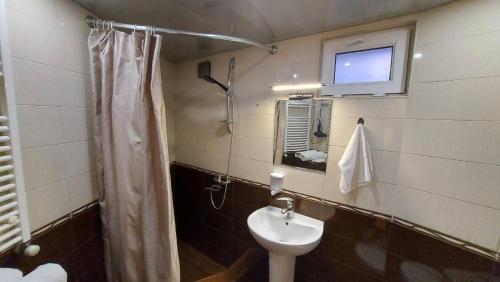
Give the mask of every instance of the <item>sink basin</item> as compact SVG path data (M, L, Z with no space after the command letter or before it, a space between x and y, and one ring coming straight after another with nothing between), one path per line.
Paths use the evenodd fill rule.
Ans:
M300 214L295 213L294 217L290 219L285 218L281 213L281 209L273 206L268 206L254 211L248 218L247 222L251 233L256 240L260 244L265 248L270 251L296 256L302 255L311 251L319 244L323 231L323 222Z
M273 206L268 206L255 211L248 217L247 222L250 232L259 244L269 251L270 281L275 282L292 282L294 275L295 257L312 251L320 242L323 232L323 221L311 218L297 213L290 220L281 213L281 209Z

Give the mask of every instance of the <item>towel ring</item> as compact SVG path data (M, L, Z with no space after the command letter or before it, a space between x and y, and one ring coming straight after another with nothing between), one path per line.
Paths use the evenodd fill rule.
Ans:
M361 124L364 125L364 119L363 118L359 118L357 122L357 124Z

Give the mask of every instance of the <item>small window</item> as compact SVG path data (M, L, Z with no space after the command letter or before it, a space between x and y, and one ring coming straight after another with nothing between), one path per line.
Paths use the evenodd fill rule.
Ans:
M389 81L391 77L391 71L393 47L385 47L358 51L339 53L336 54L335 59L334 84L358 83L375 82Z
M373 33L350 37L331 40L324 42L323 51L322 74L322 81L325 86L322 90L322 95L330 95L337 96L363 94L382 95L390 93L404 93L405 89L406 73L406 64L408 51L409 29L397 29L388 31Z

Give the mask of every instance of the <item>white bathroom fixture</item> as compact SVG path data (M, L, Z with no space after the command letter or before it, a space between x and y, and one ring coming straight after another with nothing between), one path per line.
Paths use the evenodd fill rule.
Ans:
M284 178L284 173L280 171L274 171L270 173L270 185L271 195L275 195L279 192L280 192L283 186Z
M270 282L292 282L294 279L295 257L308 253L318 246L322 237L324 224L322 221L305 216L297 213L291 218L284 216L280 208L268 206L255 211L248 217L247 222L250 232L257 242L269 251L269 268Z

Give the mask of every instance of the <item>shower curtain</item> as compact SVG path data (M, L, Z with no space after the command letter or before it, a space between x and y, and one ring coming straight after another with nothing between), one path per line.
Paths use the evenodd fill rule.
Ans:
M129 34L118 31L92 29L88 41L90 57L92 86L94 109L94 134L100 195L99 201L101 209L105 250L105 259L108 282L143 282L180 281L179 265L168 161L165 108L163 98L160 68L161 35L135 33Z

